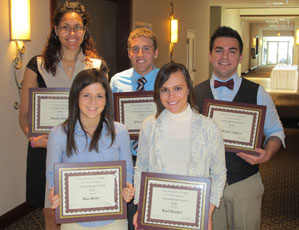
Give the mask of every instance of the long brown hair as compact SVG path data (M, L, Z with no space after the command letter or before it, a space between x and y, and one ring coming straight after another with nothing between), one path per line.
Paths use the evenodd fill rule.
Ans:
M95 150L95 151L99 152L99 147L98 145L101 134L103 128L103 124L106 123L108 131L111 137L111 145L113 144L115 137L115 130L113 118L112 103L112 94L109 83L105 75L105 72L101 70L93 68L93 69L84 70L79 73L75 78L73 82L70 90L69 99L69 107L68 118L63 124L64 131L67 135L67 142L66 151L68 156L71 156L74 152L77 153L77 147L75 141L75 127L78 120L84 132L87 140L87 134L84 129L80 119L79 99L79 95L82 89L92 84L97 83L101 84L105 90L106 100L106 104L104 110L102 111L99 123L94 133L89 147L89 151Z

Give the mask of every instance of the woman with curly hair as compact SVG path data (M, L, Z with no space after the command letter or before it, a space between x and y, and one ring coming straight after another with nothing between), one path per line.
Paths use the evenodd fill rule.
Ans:
M98 57L94 42L89 32L88 27L90 20L89 15L82 4L75 2L68 2L68 1L60 7L56 9L53 21L53 27L48 37L47 43L41 55L33 57L28 63L24 74L19 119L20 126L26 136L30 141L28 145L26 185L26 201L30 204L36 207L44 207L46 180L45 176L46 154L48 135L41 135L37 137L30 137L28 133L29 129L28 120L29 88L55 87L70 88L74 77L82 70L95 67L100 68L107 73L108 69L104 61ZM48 221L47 209L44 210L46 225Z

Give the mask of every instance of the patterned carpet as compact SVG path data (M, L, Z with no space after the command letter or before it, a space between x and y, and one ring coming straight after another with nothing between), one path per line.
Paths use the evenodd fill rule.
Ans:
M285 129L286 136L286 149L282 149L274 156L272 160L265 164L260 166L260 170L265 187L265 191L263 199L262 212L262 230L299 230L299 198L298 194L299 188L299 129Z
M44 230L45 228L44 219L42 209L36 209L14 223L4 229L5 230Z
M299 129L285 129L286 135L286 143L287 147L286 149L282 149L275 155L271 161L261 166L260 169L265 187L265 191L262 208L262 217L261 230L299 230L299 196L297 195L299 190ZM44 229L44 221L41 209L36 209L18 221L4 229L7 230L39 230Z

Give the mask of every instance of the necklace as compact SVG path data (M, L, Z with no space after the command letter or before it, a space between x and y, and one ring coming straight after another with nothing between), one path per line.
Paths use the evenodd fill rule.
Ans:
M68 71L72 71L72 67L68 67L67 69Z
M91 131L86 128L84 128L85 132L90 136L92 137L94 132L95 131Z

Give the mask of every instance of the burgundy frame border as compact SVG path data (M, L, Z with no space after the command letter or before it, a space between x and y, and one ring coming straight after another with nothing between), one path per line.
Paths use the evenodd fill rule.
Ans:
M50 98L52 99L56 98L57 99L65 99L65 97L60 97L57 95L54 96L55 93L61 93L64 95L70 92L70 88L29 88L29 133L28 133L30 137L39 136L39 135L48 134L53 127L49 126L41 126L40 123L40 111L37 111L37 118L35 115L35 105L37 104L38 108L40 109L41 98L42 99ZM47 129L50 131L37 131L35 128L34 122L37 122L38 126L38 127ZM53 93L53 96L46 95L44 96L39 96L38 98L34 98L36 94L47 94L49 93Z
M140 198L138 208L138 215L137 222L140 229L147 230L172 229L194 229L197 225L198 222L200 226L199 230L204 230L208 229L208 221L210 198L210 192L211 178L186 176L169 174L142 172L141 179ZM185 190L198 190L197 199L198 201L202 195L203 202L203 206L202 208L198 202L197 204L198 210L201 208L201 214L203 217L199 218L197 217L195 223L175 222L171 221L151 219L151 221L158 223L144 223L145 217L145 210L148 209L148 213L152 212L151 211L151 206L146 204L147 197L151 198L153 189L153 187L175 188ZM171 182L178 183L185 183L192 182L192 184L202 184L202 183L206 184L206 188L204 192L202 189L190 188L186 186L168 185L149 185L149 180L154 180ZM172 224L190 225L190 228L184 226L180 227L176 227L171 225ZM147 192L147 187L149 187L149 195ZM164 224L169 224L168 226Z
M128 103L133 103L150 102L154 102L154 100L140 100L140 98L147 97L153 97L153 91L140 91L136 92L123 92L113 93L114 111L114 120L121 123L125 124L124 117L124 116L121 117L120 114L120 110L122 111L122 115L123 114L124 106L123 106L125 102L120 103L120 99L126 98L131 100ZM128 129L129 135L130 135L130 139L134 140L138 140L140 130L136 129ZM138 100L133 100L131 99L138 98ZM135 133L138 132L138 134Z
M213 114L216 109L210 109L210 106L213 105L225 108L225 112L229 110L229 108L237 108L245 110L248 110L248 112L238 112L244 114L254 114L249 111L253 111L258 112L258 116L254 115L253 122L251 130L251 135L249 143L228 140L224 140L225 146L225 150L231 152L242 152L257 156L260 154L254 151L255 148L260 148L262 144L262 140L263 134L266 110L266 106L260 105L232 102L209 99L204 99L203 115L208 116L209 112L211 112L210 118L213 118ZM243 147L238 147L229 145L229 143L234 143L239 144L248 145L249 148ZM256 127L257 127L255 138L253 136L254 127L255 127L254 123L257 123ZM249 145L253 145L255 147L251 148ZM222 111L221 109L217 109L217 111Z
M105 162L91 162L69 163L63 163L55 164L55 180L54 182L55 194L60 194L60 206L57 207L55 211L56 219L56 223L73 223L77 222L98 221L104 220L125 219L127 218L127 206L126 202L122 198L122 191L126 184L126 161L109 161ZM84 214L75 214L75 212L82 211L87 211L84 209L69 209L68 199L64 200L60 193L66 193L66 196L68 196L68 179L72 176L90 175L94 175L115 174L117 170L120 170L120 174L119 189L119 194L116 189L114 194L115 198L115 201L119 201L120 211L117 213L106 213ZM74 168L79 171L72 173L65 173L65 188L62 182L61 178L63 170L66 170ZM90 169L110 169L107 172L95 173L79 172L81 171ZM117 205L112 207L101 207L90 209L93 211L101 211L106 210L113 209L117 208ZM74 212L75 215L63 216L62 209L61 205L64 205L69 213ZM115 179L115 185L118 183Z

